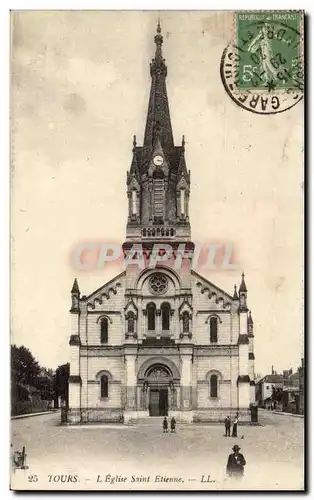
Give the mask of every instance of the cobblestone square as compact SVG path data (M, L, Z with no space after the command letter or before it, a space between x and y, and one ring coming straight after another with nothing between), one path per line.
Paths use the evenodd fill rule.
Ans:
M294 416L280 415L265 411L260 411L260 426L239 426L238 438L225 438L223 425L178 425L176 434L162 433L161 422L157 418L135 426L99 425L63 427L59 425L60 415L56 414L12 420L12 442L14 450L26 447L29 470L25 471L17 470L11 478L12 488L45 489L102 489L106 490L123 489L179 490L190 489L200 490L231 489L303 489L303 419ZM227 478L225 474L226 462L232 447L237 442L247 462L244 478L236 482Z

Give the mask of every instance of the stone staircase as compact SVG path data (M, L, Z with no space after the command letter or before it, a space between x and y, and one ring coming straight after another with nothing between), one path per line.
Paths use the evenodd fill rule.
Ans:
M143 417L131 419L128 423L130 425L148 426L157 427L162 427L162 422L164 417L160 416L155 417L149 416L151 417Z

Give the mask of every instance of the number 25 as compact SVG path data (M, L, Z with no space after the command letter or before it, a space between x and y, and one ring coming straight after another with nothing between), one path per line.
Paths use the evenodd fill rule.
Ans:
M28 477L28 481L31 482L38 482L38 476L36 475L31 475L29 476Z

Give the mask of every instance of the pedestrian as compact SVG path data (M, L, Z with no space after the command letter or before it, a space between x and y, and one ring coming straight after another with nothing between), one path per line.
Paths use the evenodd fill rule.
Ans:
M232 438L233 437L237 437L237 433L238 419L237 415L235 415L233 422Z
M163 432L168 432L168 422L166 416L165 416L163 420Z
M224 423L225 425L225 434L226 438L228 435L230 438L230 434L231 422L230 416L227 416L225 419Z
M174 417L172 417L171 420L171 425L170 423L171 427L171 432L175 432L176 425L176 421Z
M226 470L228 476L231 477L241 478L244 474L244 466L246 465L246 461L243 455L244 454L239 453L240 448L241 449L238 445L234 445L232 449L233 453L229 455Z

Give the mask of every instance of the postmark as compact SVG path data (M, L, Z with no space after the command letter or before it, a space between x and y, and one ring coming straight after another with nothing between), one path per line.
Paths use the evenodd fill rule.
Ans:
M220 69L222 81L226 91L233 101L244 109L257 114L272 114L284 112L296 105L303 97L304 91L303 12L295 11L282 12L235 12L235 32L233 41L226 47L222 55Z

